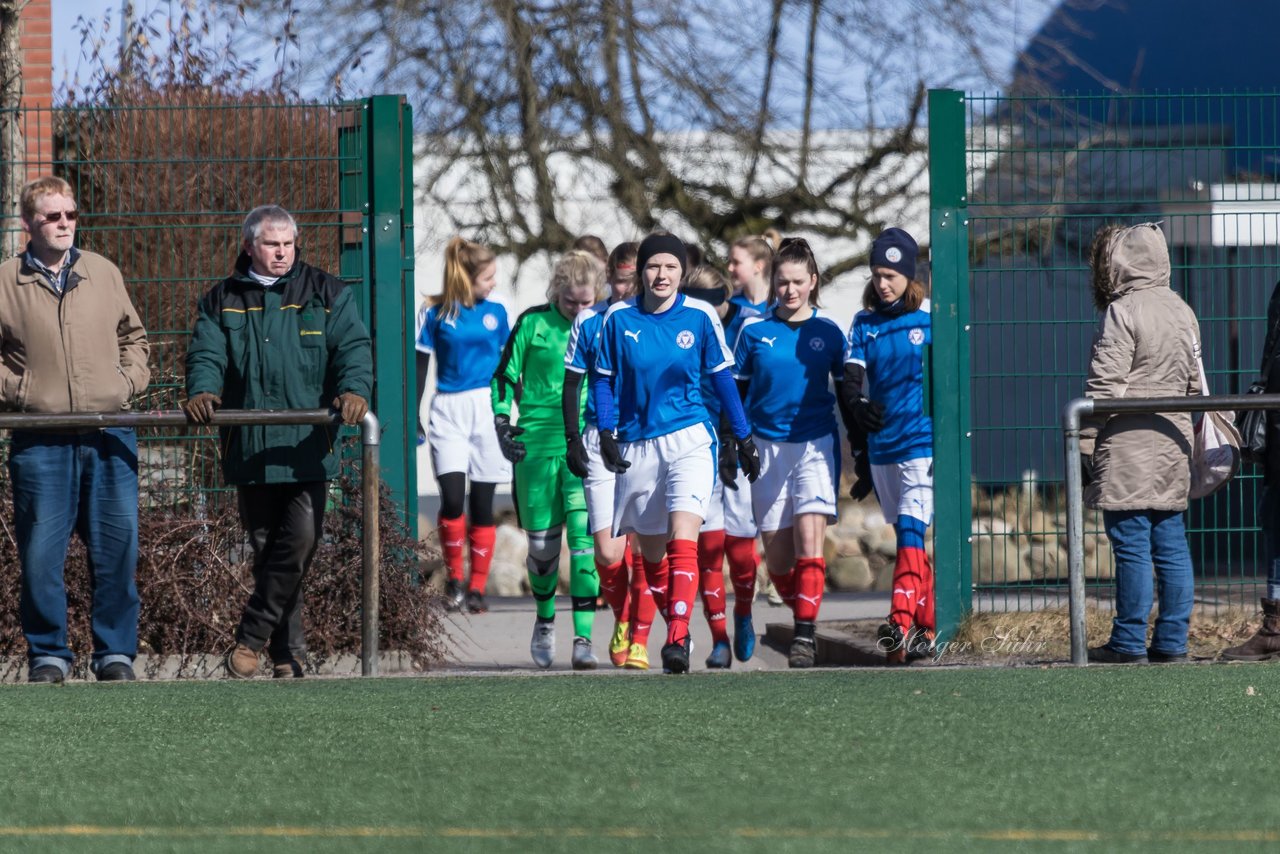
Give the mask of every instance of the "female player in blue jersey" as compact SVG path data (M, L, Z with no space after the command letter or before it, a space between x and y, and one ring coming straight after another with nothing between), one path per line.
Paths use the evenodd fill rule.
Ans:
M735 346L735 373L744 391L748 417L760 446L761 474L751 488L754 516L760 527L771 579L794 613L794 633L789 655L790 667L807 668L815 663L815 625L825 585L824 545L826 525L836 517L839 449L835 413L838 397L831 390L833 379L838 387L843 376L844 336L838 325L817 309L819 270L813 254L805 239L784 239L774 260L774 304L767 314L745 320Z
M726 543L726 522L728 518L734 533L747 538L751 563L748 567L746 612L749 621L756 569L754 540L756 531L750 508L747 480L741 477L745 502L738 500L731 508L724 495L724 486L719 478L715 479L711 500L697 539L701 597L704 613L711 633L712 649L705 662L708 669L725 669L731 666L733 656L727 626L724 574ZM682 279L681 291L686 297L702 301L713 307L723 324L730 311L729 299L733 291L726 276L713 266L703 264L692 267ZM720 422L721 408L715 392L713 376L703 374L701 390L711 424L718 431L729 435ZM736 460L717 442L718 460L725 463L729 482L735 483L739 476ZM750 642L754 644L754 632L749 628ZM726 332L726 342L733 342Z
M855 428L849 432L858 479L853 487L853 497L864 498L873 487L886 518L892 519L898 540L890 615L880 630L880 644L890 664L904 664L908 658L927 654L935 637L933 569L925 552L925 533L933 518L932 457L932 424L924 409L924 370L927 348L931 343L930 311L923 284L915 279L918 250L915 240L904 230L890 227L875 239L871 253L872 278L863 295L864 310L855 315L847 340L843 394Z
M610 291L609 298L580 313L574 321L564 359L565 371L562 404L570 471L582 479L601 590L615 616L615 626L609 647L611 664L630 669L649 669L647 641L656 610L637 549L632 553L625 536L614 537L612 526L616 474L605 467L600 457L594 397L589 384L584 410L581 401L583 378L594 370L598 352L600 331L608 307L632 296L636 287L636 242L627 242L615 247L608 257L606 275ZM578 426L579 412L584 423L582 431Z
M759 560L756 543L758 531L752 510L751 489L739 472L733 480L725 478L719 492L723 510L723 545L735 598L733 647L734 655L741 661L749 660L753 655L755 639L752 611ZM732 349L745 320L766 314L770 300L775 247L764 237L751 235L738 238L730 248L728 270L734 290L728 301L727 310L722 316L727 340ZM736 472L732 446L720 446L719 463L726 472ZM718 408L713 400L709 406L714 418L718 418Z
M511 467L501 452L495 430L489 386L510 330L507 311L501 303L489 298L496 281L496 256L486 247L455 236L447 245L443 292L430 300L420 315L416 347L418 396L421 401L431 356L436 355L437 387L432 400L426 433L441 500L438 522L441 545L449 577L446 586L446 606L453 611L465 607L474 614L487 611L484 594L495 542L493 499L496 484L511 480ZM471 572L469 587L464 594L463 543L469 544ZM469 507L470 530L463 512L468 477L471 482Z
M637 250L637 266L643 290L639 297L612 306L606 314L593 381L602 461L617 474L613 528L616 534L637 533L647 574L666 558L670 566L666 602L655 588L655 599L668 618L667 641L661 652L664 671L681 674L689 669L689 617L698 588L697 536L710 500L715 474L712 447L715 439L701 395L702 374L714 374L716 395L727 412L740 464L752 482L759 473L759 460L731 373L732 355L725 342L720 322L711 306L678 293L686 265L685 246L671 234L660 233L648 235Z

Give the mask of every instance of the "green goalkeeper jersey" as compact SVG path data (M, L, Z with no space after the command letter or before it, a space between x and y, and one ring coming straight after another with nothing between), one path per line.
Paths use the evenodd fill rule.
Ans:
M565 319L553 304L543 304L529 309L520 316L507 342L491 385L492 404L495 415L511 414L517 382L521 388L516 424L526 432L517 439L524 443L530 456L566 455L566 443L561 401L565 368L564 360L573 319ZM586 387L584 382L581 394L585 397Z

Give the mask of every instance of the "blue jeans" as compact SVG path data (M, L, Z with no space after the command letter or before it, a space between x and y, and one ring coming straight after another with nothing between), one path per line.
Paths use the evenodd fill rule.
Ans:
M74 657L67 644L67 600L64 582L64 565L70 538L77 531L86 547L92 586L93 671L115 662L131 663L136 655L139 600L134 579L138 550L138 495L136 434L129 428L115 428L68 434L13 432L9 468L12 481L16 535L22 572L20 614L32 669L50 663L68 673Z
M1193 572L1182 513L1175 511L1135 510L1131 511L1104 511L1103 520L1113 551L1116 567L1116 614L1108 647L1118 653L1146 655L1147 618L1153 603L1153 565L1158 585L1159 611L1151 642L1151 650L1172 655L1185 653L1194 595Z
M1280 599L1280 487L1268 486L1263 489L1259 519L1267 568L1267 599Z

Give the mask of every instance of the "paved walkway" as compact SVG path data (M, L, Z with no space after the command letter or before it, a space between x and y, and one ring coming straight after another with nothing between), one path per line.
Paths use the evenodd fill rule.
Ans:
M530 658L529 645L534 619L534 603L531 597L489 599L490 611L482 615L448 615L450 649L443 664L433 669L456 673L473 672L518 672L538 670ZM754 602L753 617L758 639L755 656L746 663L733 661L734 670L759 671L787 669L786 654L760 641L768 623L792 624L790 612L784 607L770 605L762 596ZM823 622L844 621L883 617L890 607L887 593L832 593L826 595L821 606L819 628ZM573 635L571 614L567 597L557 597L558 612L556 622L556 658L552 670L568 670ZM710 634L699 603L691 624L694 646L691 670L705 670L705 659L711 650ZM595 652L601 662L600 671L614 671L608 660L607 646L613 627L612 614L607 609L597 612L593 635ZM660 672L660 650L665 640L665 629L660 617L650 634L649 653L653 672ZM732 635L732 617L730 613L729 626Z

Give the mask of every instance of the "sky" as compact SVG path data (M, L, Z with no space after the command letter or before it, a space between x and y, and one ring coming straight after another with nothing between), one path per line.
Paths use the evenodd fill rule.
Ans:
M98 23L95 33L107 42L109 52L119 45L122 0L52 0L54 25L53 38L54 84L56 91L65 81L72 80L78 71L82 81L89 74L90 62L82 57L81 36L76 24L78 18L93 19ZM1046 0L1010 0L1015 14L1016 32L991 34L991 42L1005 59L998 67L1011 68L1015 53L1034 33L1041 23ZM292 86L305 97L325 98L331 94L326 81L298 80ZM154 10L167 8L170 4L162 0L133 0L136 16L141 17ZM268 41L258 49L261 67L274 68L273 50ZM101 23L110 15L111 28L104 28ZM353 89L359 86L360 80L348 80ZM374 93L350 91L349 95ZM366 84L376 88L376 79Z
M94 34L105 41L106 53L118 53L123 0L52 0L53 22L53 78L55 93L65 81L73 80L78 70L82 82L92 68L89 60L82 56L82 34L76 22L81 18L95 22ZM171 4L163 0L132 0L135 18L141 19L156 11L179 6L178 0ZM274 68L273 48L265 38L260 46L250 47L250 51L257 50L261 67ZM324 97L326 93L324 85L318 85L310 90L301 84L298 88L304 96ZM110 27L103 26L109 18Z

